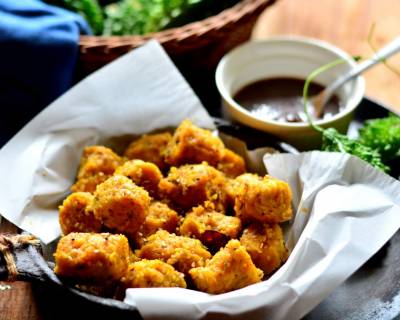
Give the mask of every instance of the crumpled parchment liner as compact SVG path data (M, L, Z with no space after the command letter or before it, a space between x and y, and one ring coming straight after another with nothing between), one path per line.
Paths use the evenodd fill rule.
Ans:
M270 175L289 182L293 193L293 202L295 217L292 223L285 228L285 235L288 240L287 245L291 253L287 262L270 278L264 282L225 294L214 295L183 289L128 289L125 302L136 305L145 319L223 319L232 317L238 319L267 319L271 320L286 319L296 320L301 318L326 297L388 241L400 226L400 182L370 166L358 158L345 154L314 151L297 155L279 154L265 156L264 162Z

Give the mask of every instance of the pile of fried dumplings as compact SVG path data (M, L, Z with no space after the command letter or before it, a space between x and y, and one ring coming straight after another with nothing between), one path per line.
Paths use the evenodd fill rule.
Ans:
M287 260L288 254L280 224L292 218L291 191L287 183L267 175L263 176L246 172L246 164L242 157L225 147L221 139L208 130L197 127L190 120L184 120L173 133L166 132L144 135L131 142L121 156L105 146L89 146L84 149L75 182L71 189L72 193L65 199L59 209L59 220L63 235L59 241L55 254L55 273L83 290L100 295L118 296L114 292L124 292L127 288L172 287L189 288L212 294L219 294L242 288L266 279Z

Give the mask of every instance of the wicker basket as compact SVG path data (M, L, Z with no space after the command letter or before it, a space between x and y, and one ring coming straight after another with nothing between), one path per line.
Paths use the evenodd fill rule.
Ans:
M131 50L141 45L150 39L157 39L162 45L201 100L211 114L215 116L221 116L220 97L214 81L214 73L217 65L222 56L234 47L248 40L259 15L277 0L243 0L236 5L223 11L215 16L177 28L171 29L145 36L112 36L108 37L82 36L80 40L80 56L77 71L77 80L85 76Z
M193 68L199 70L205 69L212 70L225 53L239 44L249 39L253 27L258 17L265 8L272 4L276 0L244 0L233 7L225 10L219 14L198 22L192 23L175 29L171 29L145 36L111 36L107 37L93 36L82 36L80 40L80 49L79 70L82 75L88 74L127 52L139 46L151 38L157 39L182 71Z

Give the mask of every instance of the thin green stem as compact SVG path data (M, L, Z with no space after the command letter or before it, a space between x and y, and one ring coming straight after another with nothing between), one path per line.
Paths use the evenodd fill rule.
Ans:
M305 83L303 89L303 97L304 111L306 115L308 123L309 123L311 127L315 129L316 131L323 132L324 129L316 124L314 122L309 112L308 107L308 101L309 87L314 79L320 74L346 61L344 58L340 58L335 60L320 67L315 70L309 74L305 81Z

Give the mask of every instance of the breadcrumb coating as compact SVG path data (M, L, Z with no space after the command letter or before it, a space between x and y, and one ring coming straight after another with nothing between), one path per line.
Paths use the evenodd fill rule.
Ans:
M109 148L102 146L90 146L84 148L83 154L81 158L80 165L78 170L77 181L70 189L74 192L80 191L93 193L97 185L103 182L114 173L115 169L122 164L123 160Z
M163 177L161 172L157 166L153 163L149 162L145 162L141 160L131 160L126 162L115 170L114 175L121 175L125 176L129 178L137 185L142 187L149 192L152 197L158 197L158 186L159 182Z
M55 255L55 273L61 277L70 278L86 283L99 284L107 284L111 282L118 281L124 276L128 267L129 247L128 241L125 236L106 233L70 233L59 240Z
M168 142L172 139L172 135L168 132L164 132L164 133L145 135L134 141L130 144L124 152L124 156L130 159L140 159L147 162L151 162L155 164L163 171L167 166L164 160L163 154Z
M175 267L175 269L183 273L187 273L191 268L205 265L206 260L211 258L211 255L199 240L168 233L166 230L159 230L148 238L147 241L138 252L138 256L143 259L159 259Z
M75 184L70 188L74 193L67 197L59 208L59 222L64 235L59 241L55 255L55 272L61 277L75 281L74 285L83 291L120 299L127 288L166 287L196 288L201 291L213 294L229 292L261 281L264 275L270 275L289 258L279 223L292 219L290 186L285 182L268 176L261 177L256 174L246 173L246 163L241 156L226 148L221 140L210 131L198 127L188 120L184 120L172 135L168 132L144 135L130 143L121 157L105 146L89 146L84 149ZM98 233L104 230L121 234Z
M240 239L241 244L246 248L256 266L264 271L264 275L268 275L277 269L287 260L288 252L285 245L281 228L278 224L263 224L254 223L245 229L241 238Z
M236 238L241 230L241 220L236 217L227 216L220 212L213 210L213 208L207 208L203 206L199 206L192 209L185 217L179 229L181 235L190 237L194 237L200 239L201 236L205 231L210 230L216 231L225 235L231 238Z
M171 233L175 232L176 229L180 220L180 218L177 213L177 212L168 207L168 205L159 201L153 201L150 205L149 210L144 222L135 236L135 241L139 247L143 245L148 237L156 232L161 229L165 230Z
M235 199L238 193L240 186L240 182L236 179L227 178L225 181L224 190L224 191L226 195L226 199L227 207L233 209L235 204Z
M172 166L178 166L184 164L194 164L206 161L211 165L216 165L222 157L222 151L224 148L223 142L217 137L213 135L211 131L200 128L196 126L189 120L184 120L176 130L171 140L167 145L164 151L165 162Z
M186 288L186 283L184 279L184 274L177 271L170 265L160 260L147 260L146 259L130 264L126 273L121 281L125 288L138 288L161 287L177 287Z
M224 175L214 168L203 162L202 164L184 165L178 168L172 167L167 177L161 180L159 184L159 191L162 198L167 199L171 202L173 206L182 209L186 211L207 201L213 202L216 205L217 209L224 209L226 201L226 196L224 188L226 179Z
M208 261L204 267L199 267L191 269L189 273L196 287L201 291L214 294L223 293L242 288L255 283L260 282L263 276L263 271L259 269L255 266L246 250L240 243L238 240L230 240L226 246L214 255L212 259Z
M256 220L265 223L278 223L290 220L292 216L291 200L292 196L290 188L286 182L267 176L261 177L255 174L248 173L235 178L239 182L239 186L235 191L235 201L234 210L237 216L244 220Z
M122 159L115 153L109 148L102 146L90 146L84 148L83 154L81 160L80 167L78 173L78 179L85 177L91 176L98 173L102 172L106 175L112 175L117 167L122 164Z
M96 218L100 220L107 227L129 236L133 237L144 221L148 212L151 198L146 190L136 185L127 177L117 175L111 177L103 183L98 186L94 194L94 199L91 210L92 209Z
M92 194L85 192L76 192L78 193L73 193L66 198L63 203L59 208L59 221L62 231L64 235L73 232L100 232L102 227L101 222L97 219L95 217L92 211L89 209L92 203L94 198Z
M97 186L107 180L112 175L107 175L101 172L91 176L85 177L83 177L77 180L74 185L71 186L71 191L74 192L85 192L94 193L96 189Z
M240 156L232 151L226 148L222 150L222 154L221 158L216 167L219 170L229 177L234 178L246 172L246 167L244 159Z

